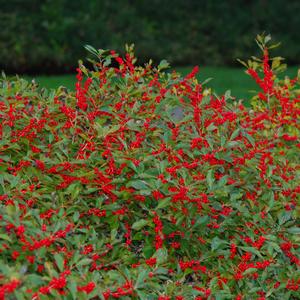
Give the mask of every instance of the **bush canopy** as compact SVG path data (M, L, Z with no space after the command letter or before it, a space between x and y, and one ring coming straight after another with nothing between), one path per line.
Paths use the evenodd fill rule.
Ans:
M184 78L175 72L165 73L168 64L163 60L157 67L150 63L138 67L131 47L127 47L125 57L114 52L87 48L97 57L91 70L80 64L77 70L76 92L67 91L63 88L47 91L23 80L10 81L3 77L0 85L0 299L89 299L196 300L298 299L300 282L299 234L300 164L300 78L278 80L277 74L282 68L280 58L269 58L269 36L258 37L257 41L263 52L262 59L254 58L246 63L247 72L257 83L259 90L252 100L252 108L247 108L228 93L219 97L196 79L197 67Z

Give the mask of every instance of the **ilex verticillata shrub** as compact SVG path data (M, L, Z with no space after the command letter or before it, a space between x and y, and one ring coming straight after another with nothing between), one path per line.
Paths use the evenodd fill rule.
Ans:
M0 93L0 299L143 299L147 300L188 299L298 299L300 279L299 235L300 161L300 78L279 80L276 73L282 69L281 58L269 58L268 37L258 37L257 41L263 52L262 59L255 58L245 63L248 72L258 84L258 93L252 100L252 107L248 108L236 101L227 93L223 96L215 95L196 79L197 67L186 77L162 71L169 65L163 60L156 68L151 62L143 67L135 65L136 60L130 46L124 58L113 52L87 48L97 56L93 70L89 70L81 62L78 69L76 91L69 92L62 88L49 92L23 80L10 81L2 78Z

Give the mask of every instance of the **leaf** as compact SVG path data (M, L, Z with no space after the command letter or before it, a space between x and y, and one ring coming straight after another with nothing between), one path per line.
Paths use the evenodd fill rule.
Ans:
M57 276L57 272L56 272L54 267L53 269L53 263L49 261L48 261L44 263L45 269L50 276L51 277L55 277Z
M150 258L154 253L155 249L151 244L145 244L147 245L143 248L143 252L146 259Z
M146 293L146 292L139 290L136 291L136 292L139 298L139 299L144 300L149 300L149 294Z
M180 216L180 215L176 217L176 221L177 219L176 224L178 226L180 226L186 217L183 215Z
M221 138L221 147L225 147L224 146L226 142L226 137L222 135Z
M206 84L212 80L214 79L210 77L210 78L205 79L201 84L202 84L202 86Z
M154 257L157 259L157 264L162 264L166 262L168 258L168 252L166 248L161 248L157 250L153 256Z
M230 201L235 201L242 198L243 194L239 192L233 192L235 193L231 193L230 196Z
M168 273L168 269L163 267L159 267L155 269L155 274L162 274L167 275Z
M145 283L144 282L146 278L147 276L148 278L148 271L145 269L143 269L139 268L138 276L134 287L136 289L142 288L143 287Z
M248 65L243 61L240 59L238 59L236 60L248 69Z
M162 60L159 64L157 68L158 68L159 71L165 69L169 68L170 66L170 65L166 60Z
M58 267L61 272L64 270L64 260L61 254L57 253L54 256L56 263Z
M204 224L206 225L209 221L209 218L206 214L205 216L201 216L197 217L197 219L194 225L193 224L193 228L198 226Z
M290 229L289 227L286 231L289 233L294 234L300 234L300 227L292 227Z
M71 192L71 199L73 200L77 199L77 198L81 191L81 187L77 185L75 186L74 187Z
M144 173L140 173L139 176L141 179L147 179L156 178L158 177L150 174Z
M26 276L27 281L31 283L32 283L37 286L42 284L44 282L41 276L40 276L36 274L30 274Z
M206 128L208 131L213 131L217 129L219 129L214 125L216 124L212 123Z
M228 244L228 242L226 242L226 241L219 238L220 237L215 237L211 242L211 247L212 251L213 251L219 248L219 246Z
M269 246L274 250L279 253L283 252L282 251L279 245L275 242L268 242Z
M228 179L228 175L226 175L222 177L218 182L218 187L224 187L227 183Z
M231 90L227 90L224 95L225 99L225 100L232 99L231 92Z
M280 214L279 219L279 225L283 225L284 224L291 219L291 214L290 212L286 212L284 211Z
M240 247L242 250L249 252L251 252L261 258L262 258L262 255L261 254L256 248L252 247L247 247L249 246L243 247L244 246Z
M240 128L237 128L232 134L230 137L231 142L232 141L237 137L239 136L240 132Z
M84 266L90 264L92 261L93 260L89 258L85 258L83 259L76 264L77 268L79 266Z
M147 190L148 188L148 186L145 181L139 180L135 180L137 181L130 182L129 185L130 186L138 190Z
M8 235L4 234L0 234L0 239L5 240L11 242L11 239Z
M162 200L159 200L159 202L156 208L157 209L165 208L166 207L170 205L170 199L172 198L168 197Z
M139 230L148 224L148 220L142 219L138 221L137 220L134 224L133 222L132 229L137 230Z
M89 52L93 54L98 57L99 56L99 52L93 47L89 45L84 45L84 48Z
M217 277L216 277L212 279L209 284L209 288L212 289L217 285L218 279Z
M74 280L70 280L68 283L68 288L70 291L73 298L74 299L76 299L76 297L78 294L77 289L77 285L75 281Z
M258 270L255 268L251 268L247 269L247 270L243 272L243 275L246 275L251 274L256 272Z
M255 146L255 142L252 136L249 134L245 132L242 134L245 136L252 146Z
M78 211L75 211L74 215L73 216L73 222L76 223L79 219L80 215Z
M267 35L266 35L264 39L264 43L266 44L272 39L270 34L269 34Z
M214 170L212 169L210 169L207 173L206 179L209 187L212 188L215 178L214 177Z

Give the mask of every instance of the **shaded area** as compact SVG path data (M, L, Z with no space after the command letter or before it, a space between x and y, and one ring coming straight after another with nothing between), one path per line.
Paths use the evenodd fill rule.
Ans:
M263 32L271 33L275 41L280 41L284 46L279 49L282 56L287 58L288 62L294 64L299 64L300 50L300 38L298 32L300 25L300 19L296 12L300 10L300 1L292 0L287 3L280 0L264 0L244 1L240 0L218 1L205 1L193 0L189 1L175 0L171 2L166 0L152 0L150 6L148 1L100 0L78 0L74 1L62 0L43 1L35 0L22 1L18 0L10 1L1 1L0 22L0 69L4 69L6 73L29 73L52 74L73 72L79 58L85 58L87 54L83 46L89 44L97 48L112 49L123 51L125 43L135 43L137 56L141 63L152 57L155 61L166 59L174 65L236 65L236 58L244 59L258 52L254 40L256 34Z

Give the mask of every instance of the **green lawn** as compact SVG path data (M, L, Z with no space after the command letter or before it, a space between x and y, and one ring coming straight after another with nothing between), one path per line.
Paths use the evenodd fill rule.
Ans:
M232 95L239 99L246 99L251 97L251 91L257 88L256 84L253 81L246 73L245 75L245 70L241 68L208 67L200 67L198 78L201 82L208 78L212 78L212 80L205 85L208 87L212 87L219 95L230 89ZM76 76L75 74L71 75L67 75L47 76L40 75L34 76L25 76L28 80L35 79L42 87L51 88L56 88L60 86L64 86L70 89L74 89L75 86ZM296 76L298 68L296 67L289 67L287 72L281 75L283 78L286 74L292 78ZM175 70L184 75L191 71L192 67L179 67Z

